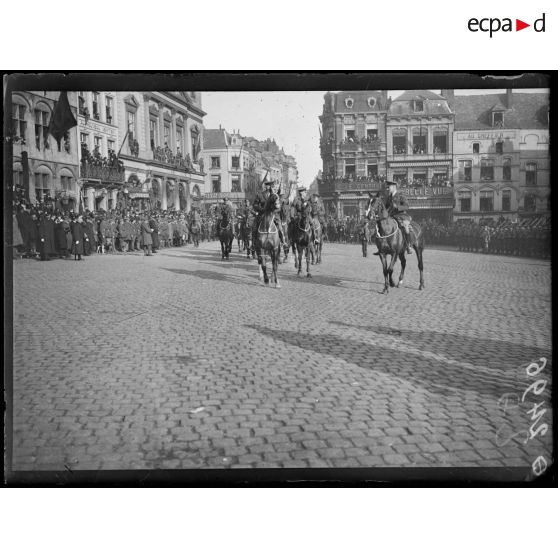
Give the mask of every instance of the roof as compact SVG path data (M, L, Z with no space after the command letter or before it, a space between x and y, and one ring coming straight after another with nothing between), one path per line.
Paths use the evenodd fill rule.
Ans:
M420 100L444 100L445 98L431 91L427 90L405 90L400 96L393 100L393 102L401 101Z
M224 129L204 129L203 134L203 146L204 150L213 149L222 149L227 147L227 140L226 136L227 134Z
M368 112L385 111L387 108L387 91L371 90L361 91L342 91L335 93L330 93L334 101L334 107L333 111L336 113L346 113L351 114L357 112ZM352 108L348 108L344 101L349 98L353 99L353 104ZM371 102L369 106L368 100L372 97L375 99L375 103ZM326 98L326 105L329 103Z
M521 93L513 92L511 108L507 109L506 93L494 94L487 94L460 96L456 95L454 100L455 120L455 130L466 130L493 129L490 113L494 110L504 111L504 128L529 129L548 129L548 117L549 95L545 93Z
M438 115L451 115L452 111L449 106L447 100L443 97L437 94L427 90L408 90L392 101L387 115L394 116L411 116L418 117ZM415 100L424 102L423 111L415 112L413 102Z

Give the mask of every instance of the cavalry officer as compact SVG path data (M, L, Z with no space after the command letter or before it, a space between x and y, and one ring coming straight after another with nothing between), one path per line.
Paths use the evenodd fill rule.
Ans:
M403 231L406 244L406 250L408 254L412 254L411 246L412 242L409 229L411 220L411 216L407 212L409 208L406 197L401 193L397 191L397 184L394 182L387 181L386 184L388 188L388 195L385 206L388 213L391 216L395 219L402 230Z
M318 193L314 193L311 197L310 201L311 209L311 213L312 217L317 217L319 223L322 228L323 234L326 232L325 213L325 208L322 200Z
M298 226L300 222L303 215L305 215L310 225L314 242L317 242L316 237L316 233L313 220L310 218L312 209L307 199L307 191L306 187L302 186L298 188L298 193L293 202L293 208L295 212L295 216L294 219Z
M264 181L262 185L262 189L257 193L252 206L252 210L256 217L254 223L252 231L253 241L253 245L255 246L257 242L257 237L260 223L263 216L264 210L268 199L272 193L278 194L279 187L275 180ZM274 221L277 227L282 245L285 246L281 225L278 217L274 211Z
M221 226L221 222L225 219L228 224L228 228L233 232L233 211L232 202L229 201L227 197L224 197L221 205L219 208L219 215L216 225L218 230Z

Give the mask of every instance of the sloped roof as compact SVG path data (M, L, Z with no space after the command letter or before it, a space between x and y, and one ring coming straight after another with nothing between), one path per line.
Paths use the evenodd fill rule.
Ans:
M427 90L408 90L392 101L388 113L391 116L419 116L450 115L452 112L445 97ZM413 102L414 100L424 101L424 110L418 113L414 111Z
M385 93L379 90L370 90L364 91L343 91L335 93L332 93L334 100L334 113L346 113L384 111L387 109L386 103L384 101ZM352 108L348 108L344 103L347 98L353 99L353 104ZM368 100L371 97L375 98L376 103L373 107L369 107Z
M544 93L513 93L511 109L506 108L506 93L496 94L485 94L461 96L456 95L454 100L455 118L455 130L492 129L491 116L492 110L504 110L504 128L529 129L548 129L547 112L549 104L549 95Z
M204 129L203 136L203 145L204 149L215 149L226 148L227 146L226 131L223 129Z
M427 90L405 90L400 96L393 100L393 102L400 101L421 100L443 100L445 98L431 91Z

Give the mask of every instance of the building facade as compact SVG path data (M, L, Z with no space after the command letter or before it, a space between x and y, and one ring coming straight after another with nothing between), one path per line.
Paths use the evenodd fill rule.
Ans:
M125 167L125 183L122 191L123 201L126 205L164 210L190 210L192 205L201 203L204 190L204 165L200 161L203 133L203 116L201 94L197 92L125 92L117 92L117 111L119 132L121 140L120 157Z
M390 103L386 116L386 153L387 179L398 183L400 188L406 192L410 208L414 217L420 220L432 218L443 222L451 220L454 198L450 183L453 161L453 146L454 114L445 97L425 90L414 90L405 92Z
M31 203L55 203L60 209L73 210L77 208L79 203L79 162L78 127L70 128L58 146L56 140L47 132L55 104L61 92L51 91L34 92L14 92L12 98L13 187L28 191L28 198ZM72 113L77 121L77 95L68 91L68 99Z
M238 131L228 132L224 128L204 130L202 159L207 172L206 176L204 200L207 207L216 204L226 195L237 208L245 200L252 202L263 180L275 180L280 184L287 195L296 187L298 172L295 158L288 155L272 140L259 141L255 138L241 136Z
M91 210L110 210L116 208L123 188L125 175L124 169L116 164L116 156L120 147L120 137L118 125L118 109L116 92L85 91L77 91L80 174L80 187L83 193L84 208Z
M321 128L320 148L323 165L319 190L328 212L340 217L348 216L359 217L364 211L368 191L378 191L380 187L380 178L386 175L386 118L388 107L387 90L377 91L351 91L335 93L327 93L324 97L323 112L320 116Z
M454 212L454 220L463 221L488 222L503 219L514 221L527 217L550 213L550 193L549 170L550 164L548 118L548 95L513 92L510 88L506 93L457 96L453 97L453 90L447 93L455 107L455 116L453 180L455 186L456 206Z

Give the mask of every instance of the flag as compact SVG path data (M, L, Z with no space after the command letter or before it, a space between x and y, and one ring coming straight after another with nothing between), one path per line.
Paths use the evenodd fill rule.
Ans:
M61 91L59 98L54 108L48 127L48 132L56 139L59 149L61 140L66 132L75 126L77 126L77 122L71 110L66 91Z

